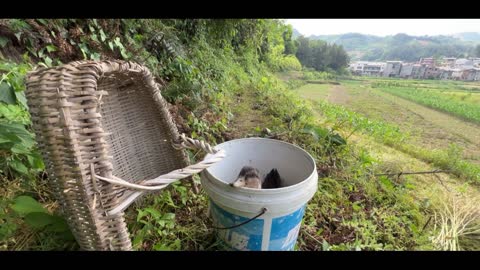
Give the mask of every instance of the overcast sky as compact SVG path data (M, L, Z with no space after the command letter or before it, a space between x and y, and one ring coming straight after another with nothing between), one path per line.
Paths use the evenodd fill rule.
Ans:
M302 34L306 36L313 35L337 34L352 33L358 33L375 35L379 36L394 35L398 33L403 33L411 35L446 35L463 32L480 32L480 19L287 19L286 21L299 31Z

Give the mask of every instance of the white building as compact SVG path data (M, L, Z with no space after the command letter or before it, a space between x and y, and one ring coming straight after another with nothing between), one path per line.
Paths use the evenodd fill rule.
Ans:
M403 64L400 71L399 76L399 77L404 78L412 78L413 74L414 66L414 64L408 63L407 64Z
M397 77L399 76L402 65L402 61L387 61L385 69L383 73L383 76L386 77Z
M354 74L364 76L381 76L385 68L386 64L387 63L381 62L375 62L361 61L357 61L359 62L355 62L350 65L350 69Z
M455 62L454 68L464 69L468 68L472 68L473 66L473 61L468 59L462 58L461 59L457 59Z

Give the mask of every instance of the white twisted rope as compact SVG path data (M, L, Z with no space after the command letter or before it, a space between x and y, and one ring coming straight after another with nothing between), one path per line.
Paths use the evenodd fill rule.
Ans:
M108 215L114 215L124 210L140 196L146 191L154 191L164 189L170 184L198 173L218 162L224 159L226 155L225 151L222 149L218 150L214 149L207 143L189 138L182 134L179 138L181 142L173 145L176 150L188 148L202 150L212 155L209 157L196 164L185 167L157 177L153 179L141 181L137 184L132 183L114 176L110 178L103 177L95 174L92 166L92 174L94 177L112 184L135 190L137 190L128 196L119 204L108 212Z

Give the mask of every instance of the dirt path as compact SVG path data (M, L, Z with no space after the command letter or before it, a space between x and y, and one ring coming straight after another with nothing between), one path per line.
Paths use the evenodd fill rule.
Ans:
M230 126L231 126L230 136L233 138L244 138L247 134L252 133L256 127L263 127L267 121L267 117L262 114L261 110L255 107L256 102L254 97L251 91L245 90L236 95L235 100L233 112L234 118Z

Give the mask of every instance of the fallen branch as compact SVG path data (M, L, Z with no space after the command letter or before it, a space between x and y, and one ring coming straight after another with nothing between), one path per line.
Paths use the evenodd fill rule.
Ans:
M415 172L405 172L381 174L374 174L374 176L397 176L406 175L423 174L430 174L443 173L447 173L451 171L441 170L433 170L435 171L431 171Z

